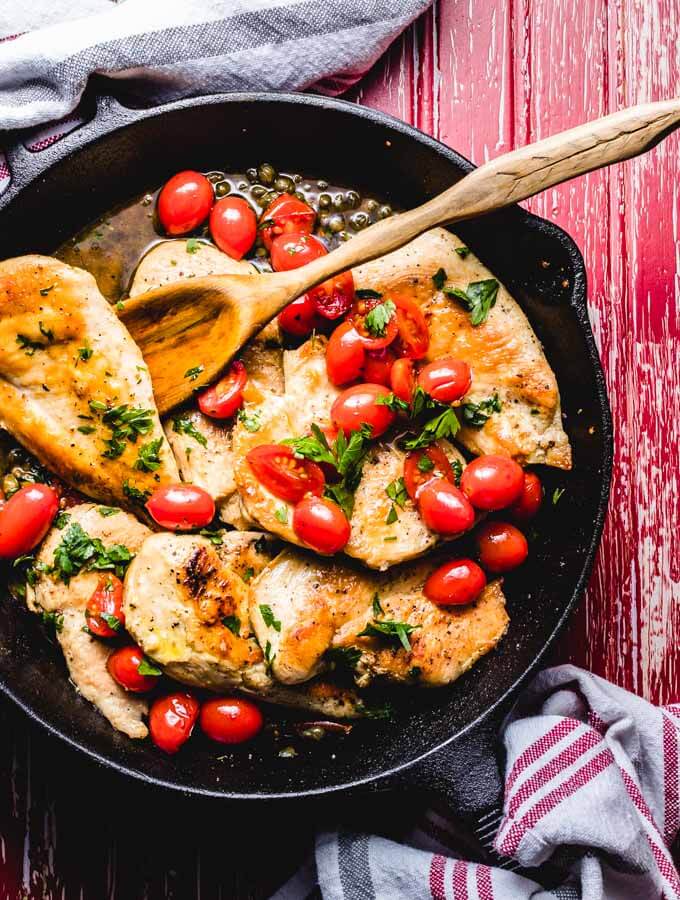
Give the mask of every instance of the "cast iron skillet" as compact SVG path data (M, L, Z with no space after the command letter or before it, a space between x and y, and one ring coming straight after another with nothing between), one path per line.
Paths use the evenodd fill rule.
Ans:
M310 754L291 761L279 760L269 744L219 760L220 753L197 738L177 757L166 757L147 742L135 742L116 733L98 712L75 694L67 679L60 651L48 644L37 619L10 601L0 604L0 688L30 715L52 732L109 767L146 781L190 793L235 798L303 797L365 785L414 785L444 792L458 807L479 810L494 800L500 785L490 737L513 695L553 643L586 584L605 518L610 478L612 428L603 377L586 310L586 285L583 261L572 240L554 225L516 208L459 226L457 232L511 291L528 315L558 376L567 430L574 450L574 469L567 475L544 469L548 508L537 523L530 564L505 580L511 626L500 646L449 689L400 693L395 720L366 723L339 744L320 743ZM34 252L49 253L68 237L112 207L184 168L237 170L265 159L278 168L365 189L401 207L416 205L452 184L473 166L445 145L384 114L340 101L311 96L232 94L186 100L155 109L130 109L109 98L97 101L94 119L47 150L33 155L18 140L8 154L14 180L0 200L0 258ZM549 500L556 485L567 487L556 510Z

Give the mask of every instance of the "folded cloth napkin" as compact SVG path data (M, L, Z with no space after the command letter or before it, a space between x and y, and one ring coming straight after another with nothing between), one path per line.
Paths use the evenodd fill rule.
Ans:
M96 14L18 35L4 34L0 43L0 129L24 128L61 118L74 111L92 73L108 76L113 94L119 88L142 97L145 104L156 104L186 96L227 91L315 89L327 93L342 93L369 69L395 37L428 6L431 0L128 0ZM70 11L75 0L52 0Z
M567 664L541 673L526 690L502 729L506 753L504 812L493 844L497 853L533 870L530 878L504 868L459 858L455 846L455 809L450 820L431 810L416 824L403 844L378 836L334 832L318 834L314 857L275 895L275 900L298 900L319 894L326 900L562 900L675 900L680 897L680 882L669 849L677 834L680 805L678 770L680 735L680 704L659 708L596 676ZM550 864L550 888L538 883L547 860Z

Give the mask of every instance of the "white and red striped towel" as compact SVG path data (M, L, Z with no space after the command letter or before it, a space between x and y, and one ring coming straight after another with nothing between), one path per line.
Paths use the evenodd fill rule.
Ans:
M679 900L680 882L669 849L677 834L680 805L678 762L680 735L680 705L659 708L583 670L566 665L542 672L527 689L504 727L503 739L507 753L504 810L494 845L500 856L515 859L523 868L539 869L530 879L502 868L459 858L455 846L456 823L430 810L401 843L377 836L331 832L318 835L313 859L275 895L275 900L297 900L317 896L327 900L552 900ZM539 883L544 865L550 861L550 872L547 887Z

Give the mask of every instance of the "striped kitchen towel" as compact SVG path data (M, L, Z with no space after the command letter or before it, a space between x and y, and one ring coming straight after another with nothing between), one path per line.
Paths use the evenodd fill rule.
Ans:
M680 881L669 849L678 831L680 808L678 769L680 734L680 705L659 708L583 670L567 665L542 672L525 692L504 727L503 738L507 752L504 807L494 842L495 853L516 865L490 865L488 859L465 860L457 844L455 819L429 810L401 842L383 836L330 832L318 835L315 852L305 867L275 895L275 900L297 900L317 896L327 900L530 900L680 900ZM508 869L523 866L524 875Z
M275 91L313 89L327 93L342 93L371 67L395 37L429 5L432 0L128 0L74 21L71 13L78 0L50 0L50 6L63 6L65 21L40 29L40 8L44 0L32 0L30 7L35 10L34 30L16 35L8 18L6 34L0 34L0 130L39 125L66 117L74 111L92 73L107 77L112 94L118 89L136 96L145 105L162 103L185 96L230 91Z

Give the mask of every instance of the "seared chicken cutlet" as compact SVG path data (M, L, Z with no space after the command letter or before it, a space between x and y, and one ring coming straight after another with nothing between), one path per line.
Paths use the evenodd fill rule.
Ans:
M312 683L301 689L293 689L277 683L271 676L270 650L266 641L259 647L251 628L249 614L249 583L268 562L272 554L268 538L260 533L230 532L225 534L223 546L216 547L203 538L191 535L155 534L145 543L130 566L125 581L125 604L126 626L139 645L172 677L184 683L217 691L240 690L279 704L311 709L330 716L346 717L362 714L362 706L355 693L326 682Z
M151 492L160 484L179 480L176 463L166 443L156 409L150 379L140 352L89 274L48 257L30 256L0 262L0 423L44 465L70 485L94 499L131 507L131 492Z
M106 576L106 571L88 571L85 567L66 582L62 571L51 573L55 560L55 551L64 552L64 547L79 545L81 557L89 540L100 540L106 550L117 545L135 554L151 531L130 515L120 510L113 514L101 515L102 508L92 504L82 504L68 510L68 523L61 529L53 527L45 539L37 556L35 570L37 578L34 585L27 584L27 605L33 612L54 614L57 623L56 636L63 650L70 676L80 693L98 708L114 727L133 738L145 738L148 730L142 719L148 710L146 699L126 691L116 683L107 670L106 663L113 648L107 643L86 633L85 609L101 578Z

